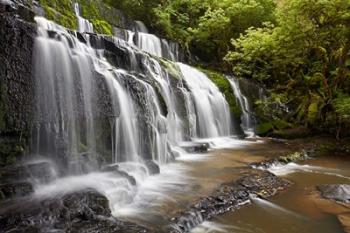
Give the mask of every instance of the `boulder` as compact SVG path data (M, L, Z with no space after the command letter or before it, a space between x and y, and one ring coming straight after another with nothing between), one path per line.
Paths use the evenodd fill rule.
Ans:
M107 166L101 169L103 170L101 171L105 172L109 172L115 174L119 176L127 179L131 185L136 185L136 179L134 177L123 171L119 170L119 166L116 164L114 165Z
M180 145L182 149L189 153L204 153L208 151L209 147L209 143L192 142L188 142Z
M346 184L332 184L330 185L321 185L317 186L317 188L320 192L322 197L326 199L329 199L345 203L349 203L350 199L350 185Z
M160 173L160 169L158 165L152 160L146 160L145 163L145 167L146 165L149 174L152 175L158 174Z
M56 232L105 232L109 233L116 232L148 232L146 229L135 224L129 223L115 219L111 215L108 200L102 195L92 190L86 190L77 193L73 193L60 197L42 200L32 199L25 199L11 203L9 203L0 210L0 219L1 231L8 232L50 232L54 230Z

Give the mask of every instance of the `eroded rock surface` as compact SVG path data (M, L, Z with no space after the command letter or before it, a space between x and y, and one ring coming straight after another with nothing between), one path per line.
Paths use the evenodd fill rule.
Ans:
M0 216L0 223L1 227L0 232L47 232L51 231L58 232L101 232L105 233L126 232L150 232L144 228L135 224L130 223L118 220L112 217L109 207L108 200L102 195L92 190L87 190L77 193L68 194L61 197L54 197L44 200L40 200L27 198L13 202L6 203L4 208L1 209Z
M201 199L184 211L177 213L175 217L171 219L172 224L169 228L169 232L177 233L182 232L187 232L202 222L210 219L216 216L232 210L237 209L244 204L249 203L250 195L254 195L266 198L276 194L278 192L284 190L291 185L291 182L278 177L267 171L255 170L247 170L247 174L241 178L231 183L224 184L210 196Z

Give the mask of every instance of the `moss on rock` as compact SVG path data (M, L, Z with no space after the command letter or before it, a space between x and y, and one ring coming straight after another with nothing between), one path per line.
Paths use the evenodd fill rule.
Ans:
M77 27L77 19L74 12L73 7L72 1L70 0L39 0L39 2L43 8L45 12L47 20L48 19L54 21L63 26L70 29L75 30Z
M299 152L293 152L295 153L287 154L289 155L279 157L278 160L279 162L287 164L288 163L298 161L304 159L306 157L305 153Z
M93 18L92 23L94 27L95 32L96 32L100 34L113 35L113 29L111 25L107 22L103 20L94 19Z

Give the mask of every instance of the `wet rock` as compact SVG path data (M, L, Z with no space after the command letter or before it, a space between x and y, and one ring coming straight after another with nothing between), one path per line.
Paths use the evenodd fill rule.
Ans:
M48 182L54 178L53 170L51 163L47 162L39 162L35 163L31 163L8 167L3 168L0 172L0 183L2 182L25 181L34 180L39 181L43 183Z
M56 232L130 232L149 232L144 228L140 227L135 224L124 222L116 219L111 216L108 200L103 196L92 190L87 190L77 193L68 194L62 197L58 197L44 200L30 199L25 199L12 203L8 203L0 212L0 219L1 231L22 232L49 232L53 230Z
M22 197L31 194L34 190L31 183L27 182L14 182L12 183L8 183L0 184L0 201L3 200L19 197Z
M240 208L244 204L249 203L250 195L260 196L266 198L271 196L289 187L292 183L284 179L278 177L266 171L250 170L248 174L237 180L223 185L211 195L201 199L187 209L176 214L171 220L172 224L170 225L168 230L173 233L188 232L188 231L202 222L229 211Z
M152 175L158 174L160 173L160 169L158 165L152 160L146 160L145 163L145 167L146 165L149 174Z
M33 21L33 15L24 5L18 8L17 1L2 0L0 3L0 60L1 67L0 72L0 167L11 165L15 163L20 157L22 157L28 146L28 141L34 103L34 83L32 73L32 55L36 30Z
M119 176L127 179L131 185L136 185L136 179L128 174L128 173L119 170L119 166L117 165L110 165L112 166L107 166L102 169L103 172L110 172Z
M303 152L295 152L287 155L261 162L257 162L249 164L250 166L250 167L258 169L268 169L272 167L273 166L280 164L287 164L293 162L295 162L307 159L308 157L308 153L305 151L301 151Z
M181 144L181 148L185 150L186 152L191 153L204 153L208 151L209 147L209 143L204 143L192 142L188 142L190 143L185 143Z
M320 192L322 197L324 198L333 200L346 203L349 203L350 199L350 185L344 184L334 184L332 185L321 185L317 186L317 188Z
M84 33L76 32L77 37L80 42L87 44L87 41L83 34Z

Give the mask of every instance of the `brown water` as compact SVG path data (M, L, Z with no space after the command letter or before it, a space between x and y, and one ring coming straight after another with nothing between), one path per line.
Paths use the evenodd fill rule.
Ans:
M279 169L278 172L284 177L296 183L285 192L269 199L269 201L253 200L251 205L246 206L235 212L230 212L216 218L209 223L206 223L192 231L196 233L205 232L210 232L214 233L221 232L252 233L340 233L344 231L337 218L336 214L342 210L337 210L338 207L330 202L325 206L316 193L315 186L322 184L350 184L350 160L347 160L342 157L336 157L330 155L324 157L308 160L294 166L293 173L289 167ZM267 143L259 147L259 153L268 153L271 144ZM252 151L248 148L248 153Z
M294 182L293 186L285 192L266 201L256 199L249 205L243 207L239 210L227 213L212 220L193 230L193 233L217 233L221 232L254 233L336 233L344 232L335 214L331 214L315 201L315 186L321 184L350 183L350 162L341 157L329 156L308 160L290 167L282 167L273 172L284 174L282 176ZM242 172L247 171L247 165L252 162L256 162L298 151L304 146L303 142L278 142L264 139L237 148L221 150L214 150L206 154L185 155L169 166L161 167L163 175L151 179L170 179L165 188L161 192L161 196L152 194L150 199L144 199L145 194L141 191L143 199L142 205L136 206L136 210L143 210L137 214L133 214L126 219L159 229L168 224L168 220L178 212L195 203L197 199L208 195L223 183L232 181L242 176ZM172 171L173 167L176 172L167 174L168 170ZM174 182L170 181L176 176L180 176Z

